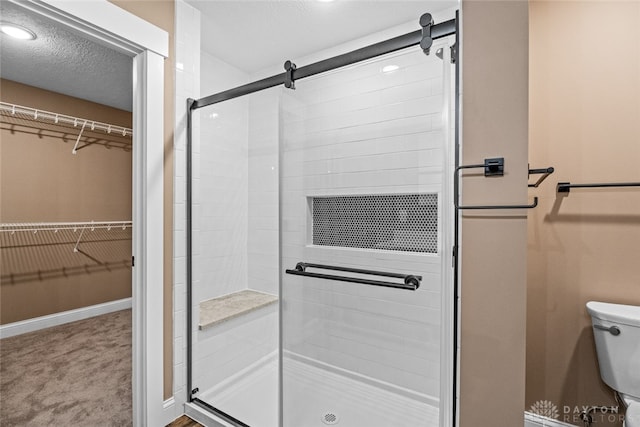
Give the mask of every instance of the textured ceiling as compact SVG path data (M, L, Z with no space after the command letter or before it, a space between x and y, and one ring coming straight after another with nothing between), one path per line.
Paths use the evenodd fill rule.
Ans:
M285 60L298 58L401 24L415 20L417 30L419 17L426 12L431 13L458 6L458 0L418 1L394 0L338 0L331 2L321 2L314 0L264 0L260 1L234 0L186 0L202 12L202 49L246 72L254 72L275 65L282 65Z
M38 35L34 41L17 40L2 34L0 41L0 75L6 79L125 110L132 111L132 58L86 39L68 30L60 24L35 14L5 0L0 0L0 17L3 22L10 22L29 28Z

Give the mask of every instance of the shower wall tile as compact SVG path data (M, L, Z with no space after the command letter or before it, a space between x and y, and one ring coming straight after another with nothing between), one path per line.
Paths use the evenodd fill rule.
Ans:
M174 180L174 207L177 209L183 209L185 205L186 201L186 179L182 176L176 176ZM184 170L182 171L185 172L186 168L185 166L179 166L177 162L175 166L176 168L180 167Z
M177 306L182 307L186 307L186 289L184 285L176 285L175 287L174 298L174 304Z
M176 165L179 164L186 165L186 152L184 148L178 149L180 148L175 147L175 154L176 158L175 161ZM186 172L185 168L180 168L180 170L176 170L175 172L175 176L177 177L181 177L185 176Z
M182 0L176 0L175 41L176 54L175 89L174 173L174 251L173 333L174 339L173 370L174 418L184 414L183 405L187 398L186 383L186 288L186 139L186 99L197 98L200 91L199 83L200 77L200 12ZM199 122L196 117L193 129L198 130ZM193 150L198 153L200 148L196 145ZM198 161L197 154L193 160Z
M174 318L174 324L173 322L174 330L174 339L183 339L182 344L186 338L186 319L184 316L184 310L176 311L176 315ZM181 316L177 316L178 313ZM182 346L176 348L182 348Z
M175 278L174 285L184 285L186 281L186 257L176 257L175 261L174 266L175 271L174 272ZM182 310L186 309L186 307L179 308Z
M186 377L185 379L186 369L185 371L183 362L178 364L174 364L174 368L173 377L176 384L186 384Z
M250 96L249 103L249 111L250 119L248 157L249 161L248 178L249 193L248 240L248 276L251 288L264 292L277 295L279 291L278 276L278 241L279 237L278 198L279 174L278 154L279 140L279 96L282 89L274 88Z
M185 230L186 226L186 207L183 203L182 205L175 205L174 214L174 229L177 231L181 231Z
M220 324L200 332L196 336L198 350L194 355L194 385L204 392L208 391L211 398L211 403L215 405L216 400L215 396L224 391L219 388L220 384L238 374L242 371L254 365L263 358L273 353L277 348L278 330L277 305L272 305Z
M282 266L289 269L302 261L423 275L423 285L415 292L287 275L283 276L284 330L283 343L286 350L435 399L439 395L442 265L441 242L438 254L418 254L312 246L310 240L310 214L308 200L310 196L442 192L444 187L445 157L448 140L442 125L446 101L443 89L444 62L417 52L399 54L299 82L295 92L284 92L281 104L281 141L283 152L281 196L282 200ZM393 63L401 67L398 71L387 74L381 72L382 66Z
M184 363L184 356L181 352L177 352L175 355L174 365L183 365ZM185 340L181 337L174 339L174 348L183 348L184 345L183 341Z
M201 123L197 139L200 143L199 160L199 180L193 180L198 205L194 205L194 248L198 248L199 256L194 258L193 317L194 321L193 368L193 384L209 396L215 396L217 387L225 380L255 364L261 359L277 350L278 340L277 306L251 313L201 332L197 326L199 302L248 288L270 293L277 294L278 207L277 133L271 137L268 132L277 131L277 97L272 99L267 90L265 98L251 96L200 109L197 115ZM248 78L244 73L205 52L201 52L201 96L212 94L247 82ZM251 187L249 182L261 182L260 186ZM265 167L256 164L255 158L260 158L260 165L264 161ZM265 102L275 108L268 109ZM256 170L262 175L256 177Z
M200 190L201 208L199 212L201 224L199 239L202 256L201 262L202 286L198 289L194 289L194 296L200 301L216 297L247 288L247 243L248 187L247 181L248 109L247 100L241 99L204 108L199 111L201 126L200 178L202 186ZM213 93L245 83L248 77L242 72L205 52L201 52L201 96Z

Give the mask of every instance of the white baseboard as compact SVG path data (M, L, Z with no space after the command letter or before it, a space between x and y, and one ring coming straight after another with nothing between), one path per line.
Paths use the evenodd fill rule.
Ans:
M182 414L176 415L175 400L174 396L171 397L163 402L163 427L169 424L179 417Z
M569 424L552 418L546 417L529 412L525 411L524 416L525 422L523 427L576 427L572 424Z
M0 338L6 338L47 328L93 317L117 311L128 309L132 307L132 298L126 298L118 300L67 311L3 325L0 325Z

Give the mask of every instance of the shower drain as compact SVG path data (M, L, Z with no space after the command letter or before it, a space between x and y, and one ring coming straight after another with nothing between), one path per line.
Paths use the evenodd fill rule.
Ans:
M328 412L324 414L323 414L321 418L322 422L327 425L333 425L338 424L339 420L339 415L333 412Z

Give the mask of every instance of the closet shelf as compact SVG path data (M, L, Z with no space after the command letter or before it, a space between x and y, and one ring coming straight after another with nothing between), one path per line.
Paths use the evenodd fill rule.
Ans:
M44 222L22 223L0 223L0 232L4 233L8 232L12 234L18 232L30 232L34 233L40 231L52 231L57 232L63 230L71 230L76 231L84 229L88 229L92 231L95 229L124 229L132 227L132 221L92 221L88 222Z
M17 132L35 135L40 138L45 137L59 138L66 142L75 142L72 153L94 144L102 145L106 148L120 148L127 151L131 150L133 132L131 128L101 122L84 118L76 117L14 104L4 102L0 102L0 117L6 125L2 127L12 133Z
M132 221L90 221L88 222L36 222L0 223L0 253L2 260L2 273L0 277L0 283L19 283L88 274L100 271L113 271L132 267L131 245L132 233Z
M3 116L11 116L24 119L37 121L50 124L55 124L63 126L67 126L80 129L86 122L87 130L96 131L101 131L107 134L112 134L127 137L131 137L133 134L132 129L124 127L77 117L70 116L24 106L2 102L0 102L0 110Z

